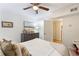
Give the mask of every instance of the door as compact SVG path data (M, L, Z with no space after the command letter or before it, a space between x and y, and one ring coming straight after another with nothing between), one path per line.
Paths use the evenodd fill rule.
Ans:
M51 41L53 40L53 22L51 21L45 20L44 23L44 40Z
M56 20L54 21L53 22L53 41L55 42L59 42L57 43L62 42L62 21L57 20L59 21Z

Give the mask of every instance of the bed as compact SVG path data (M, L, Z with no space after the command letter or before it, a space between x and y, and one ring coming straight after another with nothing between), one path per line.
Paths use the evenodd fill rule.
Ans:
M69 56L68 50L67 49L63 44L59 44L51 42L48 42L48 41L37 38L34 39L29 41L28 41L20 43L21 44L29 50L29 51L32 55L33 56Z

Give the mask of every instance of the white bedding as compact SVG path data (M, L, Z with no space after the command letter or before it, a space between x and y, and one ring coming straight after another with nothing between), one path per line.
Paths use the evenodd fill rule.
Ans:
M64 45L60 44L51 43L47 41L40 39L37 38L26 42L20 43L27 48L32 55L33 56L57 56L68 55L67 52L66 47L65 49Z

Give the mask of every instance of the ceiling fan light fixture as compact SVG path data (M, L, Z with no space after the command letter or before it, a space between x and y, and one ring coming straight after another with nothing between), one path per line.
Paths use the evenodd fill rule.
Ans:
M33 10L38 10L38 7L37 6L33 6Z

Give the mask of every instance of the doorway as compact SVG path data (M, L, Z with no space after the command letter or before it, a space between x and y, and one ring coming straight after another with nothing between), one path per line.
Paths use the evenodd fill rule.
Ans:
M63 25L63 21L61 20L54 20L53 23L53 42L60 43L62 43L62 33Z

